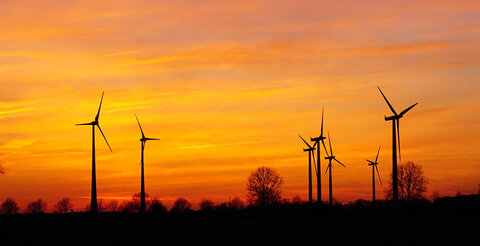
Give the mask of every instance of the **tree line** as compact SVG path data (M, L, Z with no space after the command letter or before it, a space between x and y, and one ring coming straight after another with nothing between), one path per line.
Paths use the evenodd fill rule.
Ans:
M240 210L249 207L266 207L275 205L290 204L299 204L306 203L298 196L291 199L281 198L282 191L283 179L275 169L271 167L262 166L251 172L248 178L246 188L248 196L245 203L240 197L235 197L227 202L223 202L216 204L212 201L208 199L202 199L199 204L199 211ZM407 162L398 166L398 174L399 198L406 202L425 199L425 195L428 182L421 166L411 162ZM156 213L184 213L193 211L191 202L182 197L177 199L170 210L157 198L152 198L146 193L147 203L147 212ZM116 200L111 200L105 203L101 198L98 202L98 212L119 212L134 213L140 211L140 192L133 195L131 200L120 203ZM39 214L46 213L47 209L47 202L41 198L27 204L24 212L28 214ZM53 209L53 213L64 213L75 212L73 203L69 197L65 197L55 203ZM4 214L14 214L19 212L20 208L15 200L11 198L7 198L0 204L0 212ZM385 197L388 201L392 199L392 177L390 173L390 178L385 193ZM360 204L364 204L366 200L360 199L353 203L349 203L349 205ZM432 198L434 200L440 197L439 192L434 192ZM91 204L87 204L84 211L89 211ZM0 165L0 173L5 173L5 171ZM336 206L343 205L336 201Z

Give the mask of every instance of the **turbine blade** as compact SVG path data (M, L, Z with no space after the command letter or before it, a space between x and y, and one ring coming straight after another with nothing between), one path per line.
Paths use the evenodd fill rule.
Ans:
M416 103L414 104L401 112L400 115L401 116L402 116L415 106L419 103Z
M322 144L324 149L327 156L329 155L324 141L322 138L321 142L322 140Z
M376 164L378 160L379 153L381 146L380 146L378 150L377 155L375 161Z
M91 123L83 123L79 124L75 124L76 126L85 125L94 125Z
M323 130L324 126L323 128L324 123L323 125L324 121L324 107L322 107L322 114L321 129L321 135L319 136L323 136Z
M312 148L303 138L301 135L299 135L300 137L306 145L310 148Z
M333 156L333 152L331 144L331 139L328 131L328 136L330 151L331 155L329 156Z
M367 159L365 159L367 162L372 163L373 163L373 162Z
M159 140L161 139L153 138L145 138L145 140Z
M145 136L142 128L140 123L136 114L135 115L137 121L142 134L142 137L145 138Z
M318 177L318 171L317 170L315 158L315 153L314 155L313 151L310 152L312 152L313 164L315 171L315 172Z
M395 120L397 121L397 132L398 148L398 152L400 163L401 161L401 153L400 140L399 125L399 119Z
M383 93L380 88L381 87L377 87L381 93L386 102L391 110L396 116L397 114L393 107Z
M381 179L377 165L375 165L375 166L379 180L381 184L382 186L383 184L382 182Z
M331 160L330 162L326 169L325 174L327 173L331 165Z
M334 159L334 160L344 167L347 167L335 158Z
M316 140L312 148L315 148L317 144L317 142Z
M103 137L106 142L106 143L109 148L111 152L113 152L104 134L102 130L98 124L97 126L101 133Z
M99 108L97 114L95 118L95 121L99 122L98 121L99 117L102 104L104 95L104 92L102 92L101 100L100 103Z

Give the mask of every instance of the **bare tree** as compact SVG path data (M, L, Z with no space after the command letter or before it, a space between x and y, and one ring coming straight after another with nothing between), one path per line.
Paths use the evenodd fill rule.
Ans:
M235 197L230 201L229 206L230 208L238 210L243 209L245 206L244 202L238 197Z
M71 210L73 209L73 205L70 198L69 197L65 197L58 201L54 206L54 212L59 213L66 213Z
M213 210L214 204L211 200L207 199L202 199L200 203L200 210L205 211L209 211Z
M17 202L11 198L6 198L2 204L1 205L1 212L7 214L13 214L18 212L19 210L19 208Z
M37 214L41 214L45 212L47 208L47 203L41 198L36 199L38 200L29 203L25 211L26 213Z
M119 207L118 201L114 200L110 200L106 205L106 211L110 212L114 212L118 211L118 207Z
M427 190L427 180L424 174L423 170L421 166L409 161L409 162L399 165L397 171L399 194L399 198L406 201L410 201L423 198L424 194ZM392 175L390 175L389 183L388 187L385 192L386 199L392 199L392 193L393 195L392 186Z
M251 173L248 179L247 187L248 195L248 199L249 203L262 206L267 206L279 202L281 198L281 187L283 183L283 180L274 168L269 167L261 166Z
M176 200L171 210L173 212L181 213L191 209L191 203L186 200L186 199L181 197Z

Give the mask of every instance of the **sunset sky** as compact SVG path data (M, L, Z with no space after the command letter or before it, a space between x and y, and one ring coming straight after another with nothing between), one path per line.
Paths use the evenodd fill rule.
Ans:
M334 153L348 168L335 165L333 169L334 198L343 202L371 198L371 170L364 158L374 158L380 144L379 171L385 182L391 170L391 124L382 118L391 114L376 87L380 86L397 111L419 102L401 121L402 160L422 165L429 181L427 196L436 190L445 195L476 193L480 180L480 1L222 1L26 1L0 0L0 161L8 172L0 178L0 201L12 196L23 210L26 203L40 197L49 202L49 209L62 197L71 197L76 208L83 209L89 201L91 176L91 128L74 124L93 121L103 90L105 95L100 124L113 150L112 154L97 131L97 186L99 199L128 199L140 190L140 134L134 115L138 115L147 136L162 139L147 143L145 154L146 192L170 205L178 197L186 197L195 207L203 197L220 203L236 196L246 199L246 180L251 171L262 165L275 167L284 179L283 196L289 198L298 195L307 200L308 157L298 136L313 137L320 132L321 109L325 106L325 127L331 134ZM327 162L322 158L323 195L326 200L328 179L324 173ZM377 194L383 199L383 187L378 185Z

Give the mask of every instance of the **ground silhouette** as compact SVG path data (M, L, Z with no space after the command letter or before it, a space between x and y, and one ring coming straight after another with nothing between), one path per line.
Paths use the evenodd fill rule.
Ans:
M267 207L249 206L243 209L237 209L233 207L216 207L211 210L186 210L182 213L177 211L149 212L145 213L109 212L94 214L89 213L41 214L0 214L0 239L3 245L39 244L44 245L87 244L94 240L98 244L135 244L152 242L156 244L179 245L203 244L214 245L282 245L327 244L412 245L429 245L444 244L457 245L474 244L477 240L480 199L480 195L466 195L462 196L437 198L434 202L424 199L401 202L399 208L393 210L391 201L379 201L373 206L371 201L361 200L331 208L323 204L311 204L297 201L278 203ZM315 243L318 237L322 238L321 243Z

